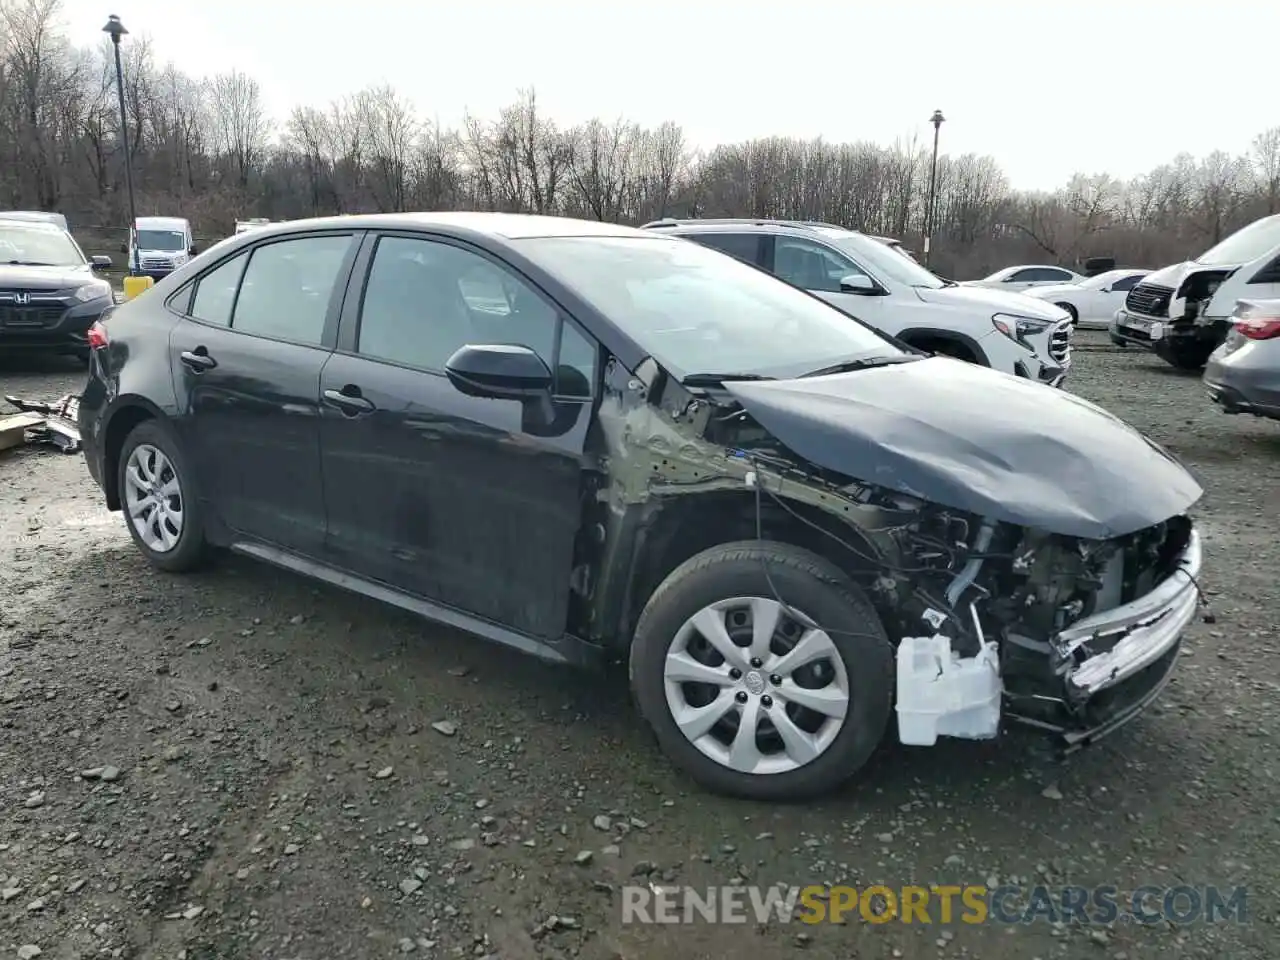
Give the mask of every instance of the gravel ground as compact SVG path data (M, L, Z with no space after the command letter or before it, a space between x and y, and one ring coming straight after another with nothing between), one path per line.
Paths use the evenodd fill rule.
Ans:
M1198 379L1081 333L1071 388L1118 413L1185 458L1209 492L1201 507L1214 621L1195 625L1176 678L1154 710L1102 744L1059 762L1026 737L913 750L890 745L842 796L808 807L773 808L708 797L671 772L637 719L620 678L603 682L554 669L246 560L230 558L200 576L168 577L145 567L117 516L106 513L79 457L35 448L0 453L0 956L53 957L241 958L453 957L722 958L744 949L763 959L803 951L830 958L928 957L1037 958L1274 957L1279 954L1280 828L1275 747L1279 636L1274 620L1280 504L1280 424L1223 416L1204 398ZM1025 926L882 923L652 926L621 923L622 883L990 883L1249 886L1248 923L1091 927L1040 922ZM68 361L0 365L0 392L53 396L80 388L84 373Z

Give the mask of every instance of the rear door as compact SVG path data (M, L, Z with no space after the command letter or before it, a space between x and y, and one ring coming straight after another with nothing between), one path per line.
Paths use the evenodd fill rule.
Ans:
M583 450L598 388L598 345L528 280L486 252L445 237L388 233L365 242L343 313L338 348L321 373L321 446L328 521L327 547L333 563L365 577L542 639L559 639L566 628L570 573L582 511ZM470 397L456 390L443 371L455 350L467 344L518 343L535 350L556 374L553 427L534 435L525 428L520 402Z
M323 548L325 521L319 450L319 375L335 340L342 293L354 258L355 232L333 232L273 240L240 252L202 275L172 303L185 317L170 333L170 355L176 394L184 408L177 422L185 447L195 462L200 496L235 535L268 543L309 556L318 556Z
M767 235L759 233L704 232L699 231L680 235L685 238L728 254L738 259L757 267L764 265L764 241Z

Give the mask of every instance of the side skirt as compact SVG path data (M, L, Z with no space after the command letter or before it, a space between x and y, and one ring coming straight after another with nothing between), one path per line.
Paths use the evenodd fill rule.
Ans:
M470 633L486 640L504 645L551 663L589 669L600 669L607 660L603 649L568 635L556 641L547 641L521 633L453 608L421 599L394 588L258 542L235 541L229 547L233 551L370 598L393 605L431 621Z

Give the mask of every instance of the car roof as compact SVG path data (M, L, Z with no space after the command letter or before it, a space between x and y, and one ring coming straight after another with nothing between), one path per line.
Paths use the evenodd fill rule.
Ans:
M188 221L186 218L165 216L146 216L137 218L137 224L154 227L160 227L181 228L188 225Z
M683 219L668 218L644 224L640 229L646 231L715 232L731 229L737 232L766 232L782 230L795 232L814 233L825 231L835 231L853 234L858 232L836 224L817 221L802 221L760 218L705 218Z
M23 217L12 217L0 214L0 220L8 226L15 226L19 229L41 232L51 232L61 234L65 232L59 223L53 220L39 219Z
M529 214L457 211L453 212L419 212L343 215L330 217L302 219L267 225L251 232L255 240L267 236L278 236L319 229L343 228L352 229L383 229L442 228L509 240L539 237L650 237L654 235L632 227L617 224L563 217Z

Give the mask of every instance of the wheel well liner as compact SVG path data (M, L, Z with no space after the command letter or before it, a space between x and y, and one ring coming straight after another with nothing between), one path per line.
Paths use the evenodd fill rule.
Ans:
M683 562L704 550L729 542L756 540L756 495L744 490L711 493L688 498L672 497L645 521L636 541L629 587L614 621L613 639L618 649L628 648L644 604L665 578ZM776 502L760 503L761 538L807 549L832 562L858 582L867 582L883 569L878 549L854 525L841 523L829 513L802 503L788 502L785 509Z
M970 355L971 361L982 366L990 366L989 361L976 339L966 334L955 331L928 327L914 327L902 331L896 335L898 339L920 349L925 349L928 344L946 343L960 346Z
M119 458L126 438L139 423L160 417L158 413L141 400L127 401L112 412L104 432L102 451L103 474L102 483L108 510L121 510L120 492L118 486Z

